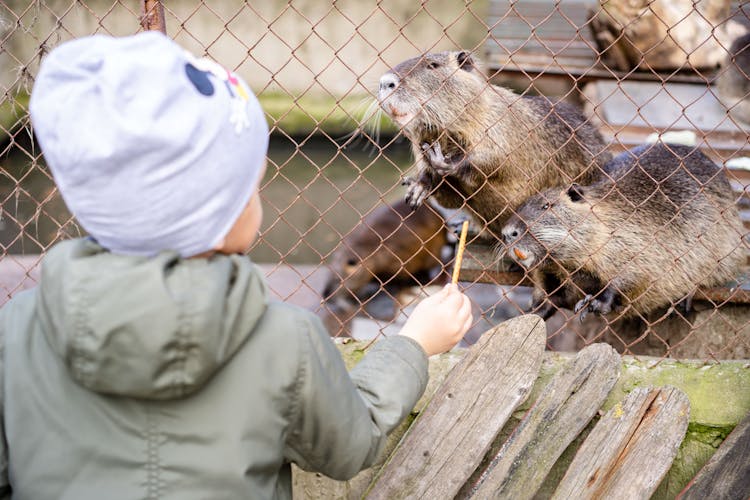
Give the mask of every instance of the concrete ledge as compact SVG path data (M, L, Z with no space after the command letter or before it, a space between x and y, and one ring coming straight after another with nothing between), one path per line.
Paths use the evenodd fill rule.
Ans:
M709 364L703 361L692 361L624 356L620 378L603 406L605 412L636 387L671 385L683 390L690 398L691 408L688 431L672 467L653 498L674 498L710 457L728 434L750 410L750 361L727 361ZM359 498L376 473L385 457L393 450L413 419L409 419L390 436L382 457L377 465L360 473L353 479L345 482L335 481L318 474L294 470L294 493L296 498ZM540 374L528 399L517 411L501 433L493 447L494 451L512 431L551 378L574 355L548 352L545 356ZM430 358L430 381L424 395L415 408L414 417L422 409L451 368L460 360L466 349L457 349L450 353ZM540 493L543 498L551 494L579 446L595 423L594 421L567 449L548 476ZM367 344L352 342L339 346L348 367L353 366L362 356Z

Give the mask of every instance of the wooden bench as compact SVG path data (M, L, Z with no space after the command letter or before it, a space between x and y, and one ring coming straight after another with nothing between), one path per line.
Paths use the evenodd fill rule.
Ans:
M694 478L678 496L678 500L699 500L707 498L750 498L750 462L748 458L750 454L750 414L748 414L722 443L717 451Z

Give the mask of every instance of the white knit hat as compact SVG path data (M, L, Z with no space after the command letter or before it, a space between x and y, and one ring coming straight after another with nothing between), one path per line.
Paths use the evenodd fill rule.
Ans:
M153 255L162 250L176 250L183 256L191 256L213 249L228 233L259 184L268 144L268 128L261 107L245 83L234 74L205 59L196 59L160 32L147 32L121 39L99 35L66 42L49 53L43 61L32 92L30 110L34 131L63 198L84 229L103 246L116 254Z

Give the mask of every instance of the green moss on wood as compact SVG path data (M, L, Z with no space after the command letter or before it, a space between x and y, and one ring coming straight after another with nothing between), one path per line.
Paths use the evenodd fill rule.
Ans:
M734 429L735 425L728 425L720 427L710 426L695 422L688 424L687 437L693 440L718 449L720 445L733 429Z
M620 379L606 400L603 409L609 409L636 387L672 385L684 391L691 401L691 412L688 430L672 467L652 498L657 499L674 498L704 465L733 428L750 410L750 364L746 361L725 361L713 364L689 361L661 360L644 357L624 357ZM386 453L390 453L416 416L416 412L422 409L450 370L464 354L465 349L430 358L430 381L424 396L407 419L389 438ZM570 354L546 353L539 376L527 400L514 415L500 435L507 436L538 397L542 389L549 381L571 358ZM345 498L359 498L381 465L385 455L377 466L362 472L353 481L342 483L321 477L314 478L316 496L321 497L345 491ZM548 476L549 484L543 486L542 492L551 493L566 469L585 435L596 422L592 422L560 458ZM340 347L349 367L361 359L366 344L351 342ZM303 472L295 477L295 491L312 491ZM499 446L499 439L493 449Z
M691 407L690 422L712 428L733 428L750 409L750 365L745 361L724 361L720 363L707 364L699 361L679 361L667 360L660 362L656 360L624 358L623 371L620 381L608 399L609 405L613 404L613 399L620 399L638 385L647 385L654 386L673 385L684 391L690 399Z

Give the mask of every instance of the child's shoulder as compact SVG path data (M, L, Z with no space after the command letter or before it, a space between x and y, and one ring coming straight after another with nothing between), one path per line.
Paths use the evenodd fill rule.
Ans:
M291 340L300 336L320 333L326 331L320 318L310 311L299 306L276 300L270 300L267 309L259 328L271 328L280 336Z
M290 352L296 352L301 355L311 352L328 352L333 344L331 337L320 317L308 310L301 307L279 301L271 300L268 305L267 309L257 327L255 334L265 337L272 342L275 348L281 347Z
M15 293L13 297L0 308L0 331L5 332L9 330L14 331L21 329L31 321L34 316L36 297L36 288L33 288Z
M310 358L318 358L324 363L339 361L340 356L321 320L312 312L297 306L278 301L270 301L266 310L251 333L243 350L248 350L254 359L261 355L263 362L275 366L279 372L298 373L299 367L308 363Z

